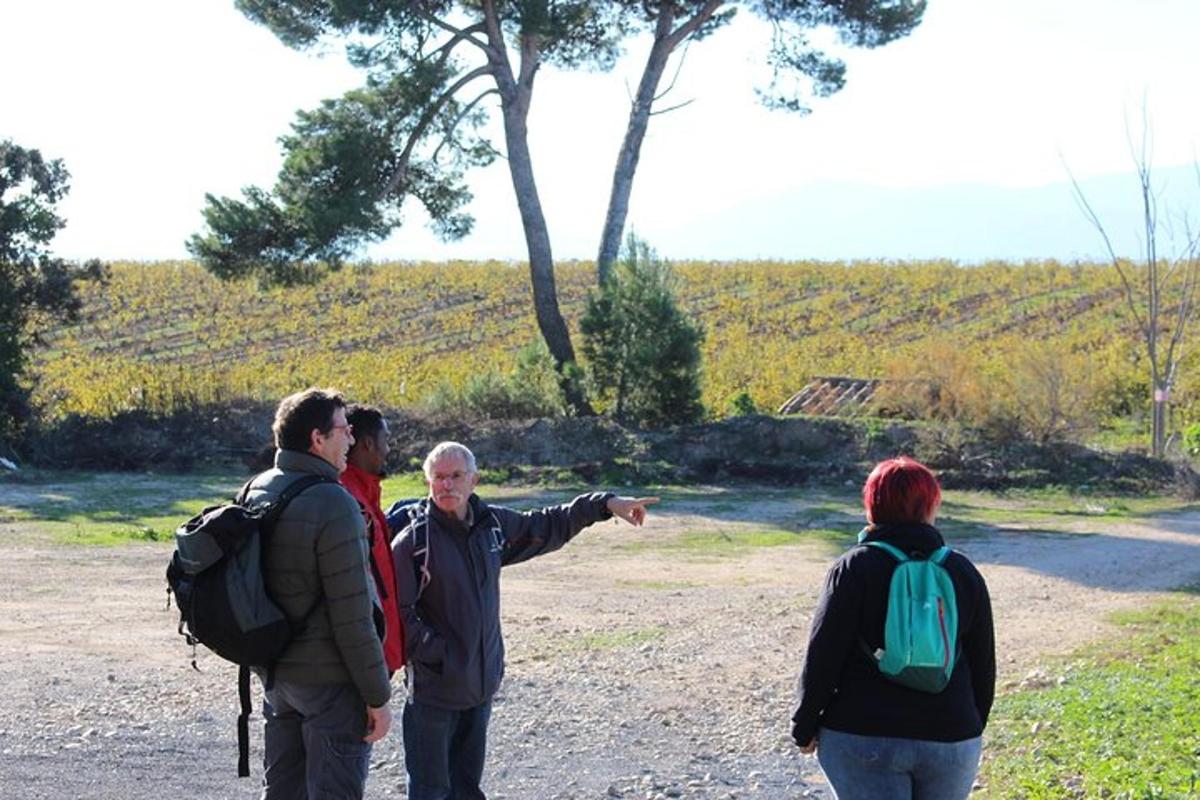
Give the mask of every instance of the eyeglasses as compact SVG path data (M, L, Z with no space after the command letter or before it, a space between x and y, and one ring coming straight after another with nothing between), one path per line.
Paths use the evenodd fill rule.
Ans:
M347 434L352 434L353 430L353 424L337 425L330 425L330 430L345 429Z
M450 473L435 473L429 480L438 483L449 480L455 483L459 483L468 477L471 473L456 470Z

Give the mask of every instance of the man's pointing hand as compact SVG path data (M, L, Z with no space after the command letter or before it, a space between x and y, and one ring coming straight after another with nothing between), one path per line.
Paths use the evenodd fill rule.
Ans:
M646 506L658 503L661 498L655 497L634 498L614 496L607 501L607 508L613 515L621 518L633 525L638 526L642 525L645 520L647 512Z

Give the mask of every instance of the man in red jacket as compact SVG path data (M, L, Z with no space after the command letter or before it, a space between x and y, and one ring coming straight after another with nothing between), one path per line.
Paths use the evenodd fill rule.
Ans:
M395 594L394 569L390 543L390 532L381 507L381 480L384 475L386 459L390 449L387 424L379 410L370 406L352 405L348 408L347 421L353 428L354 443L347 456L347 465L340 478L342 484L361 504L370 542L370 564L386 622L384 653L388 671L394 673L405 664L403 629Z

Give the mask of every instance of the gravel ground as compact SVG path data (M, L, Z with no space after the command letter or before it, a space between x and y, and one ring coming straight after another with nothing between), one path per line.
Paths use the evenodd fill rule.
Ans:
M495 704L485 785L492 800L565 800L577 798L829 798L815 759L799 755L788 739L788 717L812 609L831 551L817 543L709 554L636 547L687 530L753 530L795 514L798 504L776 500L716 513L702 502L674 504L640 530L606 522L558 553L509 569L504 578L504 615L509 654L508 676ZM252 719L252 778L235 778L236 669L201 650L195 672L166 601L163 571L170 549L161 545L76 549L55 545L12 522L0 524L0 678L8 699L0 708L0 798L158 798L175 794L214 799L255 797L261 770L260 716ZM1200 514L1175 516L1140 525L1081 519L1070 535L1005 530L961 543L989 580L996 612L1002 684L1017 684L1052 655L1111 632L1104 616L1200 578ZM373 798L405 797L399 727L374 750L367 796Z

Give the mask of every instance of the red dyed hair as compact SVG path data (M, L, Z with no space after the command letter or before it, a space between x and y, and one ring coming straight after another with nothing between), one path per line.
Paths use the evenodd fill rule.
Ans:
M941 504L941 491L937 479L931 470L922 464L908 457L899 457L883 461L876 465L863 486L863 502L868 521L873 524L898 523L925 523Z

